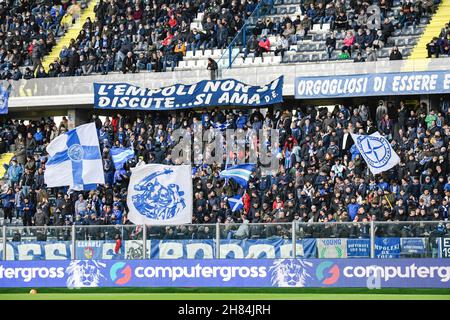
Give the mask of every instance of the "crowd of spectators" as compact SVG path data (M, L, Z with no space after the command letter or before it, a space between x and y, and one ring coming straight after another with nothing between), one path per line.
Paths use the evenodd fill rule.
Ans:
M247 17L255 10L258 0L216 0L212 1L194 0L179 2L164 0L101 0L95 8L95 20L87 19L78 36L62 49L59 55L47 70L41 66L42 59L56 43L55 38L61 35L80 16L81 6L76 0L40 1L23 0L17 1L8 0L0 3L0 78L5 79L23 79L90 75L94 73L106 74L111 71L130 73L142 71L159 71L173 70L185 56L188 50L224 49L243 26ZM318 2L308 0L299 5L302 13L293 20L287 14L280 22L269 16L258 20L243 46L244 58L250 53L263 57L265 52L272 50L268 35L279 35L274 52L283 56L290 46L307 37L314 24L330 23L330 31L326 41L326 51L330 59L334 50L342 50L339 59L355 58L359 52L363 58L356 61L372 61L377 59L376 51L384 47L396 28L417 27L421 17L430 15L436 10L433 0L414 1L405 0L397 17L387 17L393 1L383 0L378 3L380 21L371 17L375 12L369 7L373 2L363 0ZM191 28L191 23L199 13L203 13L202 29ZM336 32L345 34L342 48L336 48ZM392 50L390 60L402 59L399 51Z
M75 0L67 1L69 0L50 1L46 0L5 0L0 3L0 78L18 80L22 78L29 79L37 76L41 76L42 72L38 73L43 57L48 54L56 43L56 38L62 35L75 20L79 17L82 5ZM24 71L22 67L27 67Z
M338 59L342 60L356 58L355 62L372 61L377 61L377 51L387 46L387 42L396 29L404 29L410 27L416 28L419 24L422 17L430 17L435 11L435 4L433 0L419 1L406 0L401 2L401 7L397 15L387 16L393 5L393 1L381 0L378 4L379 11L370 6L376 3L369 1L353 0L348 2L340 1L329 1L325 2L304 1L300 7L302 13L293 19L287 14L280 22L276 22L270 17L258 20L254 30L254 36L248 39L245 51L247 56L249 52L255 52L255 56L261 56L261 51L266 52L267 43L262 42L265 35L277 35L275 55L279 53L283 56L285 52L289 50L289 45L297 45L298 41L309 39L308 36L314 25L319 25L321 29L325 23L330 25L326 40L326 52L331 60L333 51L341 50ZM396 47L391 49L389 60L402 60L402 53ZM337 37L342 34L343 43L341 48L337 48ZM303 51L300 45L297 50ZM362 58L357 58L359 53Z
M93 73L107 74L111 71L119 71L125 73L133 73L145 70L159 72L169 70L173 70L184 57L188 49L194 51L216 48L222 49L227 47L229 42L242 27L246 18L253 12L257 4L256 0L224 0L206 1L202 0L177 2L164 0L156 1L124 0L101 0L95 8L96 15L94 21L88 18L84 24L77 38L72 40L68 46L63 48L59 56L50 66L50 71L40 73L35 77L78 76L89 75ZM191 24L198 14L203 12L202 29L191 28Z
M441 31L439 35L439 37L435 37L428 43L426 47L427 51L427 57L430 58L434 56L434 57L438 58L443 55L448 56L450 55L450 30L449 23L446 23L444 27Z
M203 224L221 222L227 224L242 222L253 224L261 222L308 222L428 221L448 220L450 193L450 111L448 99L442 99L440 107L429 110L424 102L412 110L402 102L398 105L380 103L373 113L366 105L352 106L337 105L333 110L312 107L275 110L264 115L259 111L227 110L181 111L177 113L148 113L144 115L118 114L103 121L94 115L101 146L106 184L92 191L67 193L67 188L46 188L44 178L46 157L45 146L54 138L68 130L67 118L58 124L49 119L26 122L10 119L4 122L0 132L0 154L12 149L14 155L5 177L1 199L5 223L42 226L131 224L127 217L126 195L131 167L149 163L172 164L171 151L176 142L172 138L173 129L182 129L188 138L200 128L207 129L218 123L229 123L228 127L249 133L254 129L277 129L280 134L278 151L275 155L279 161L279 169L270 175L262 173L260 165L251 178L246 192L232 181L226 184L219 177L219 172L224 169L225 163L210 165L195 163L193 167L194 208L192 222ZM372 176L352 141L349 131L369 134L378 131L388 139L401 159L400 164L380 175ZM136 157L127 163L123 170L115 171L109 152L111 146L133 147ZM226 198L238 194L244 194L244 209L232 212ZM230 156L230 164L249 159L248 151ZM247 224L242 231L236 230L236 237L247 236ZM257 229L267 235L272 229Z

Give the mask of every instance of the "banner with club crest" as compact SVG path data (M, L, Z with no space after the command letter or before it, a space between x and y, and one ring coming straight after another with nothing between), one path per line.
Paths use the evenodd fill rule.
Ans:
M129 220L135 224L158 225L177 225L191 223L192 219L193 206L192 201L192 170L190 165L179 165L175 166L155 164L149 164L132 168L128 191L127 202L129 210L128 216Z

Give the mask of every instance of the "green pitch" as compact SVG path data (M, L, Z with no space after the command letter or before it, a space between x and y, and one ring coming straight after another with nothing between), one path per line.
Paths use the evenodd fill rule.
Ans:
M276 294L272 293L268 294L232 293L215 293L211 294L203 293L176 293L172 294L168 293L108 293L101 294L85 293L39 293L34 295L27 293L15 293L11 294L0 294L0 300L450 300L450 295L439 295L409 294L405 295L397 294L311 294L304 293L294 294Z
M17 288L13 289L0 289L0 300L229 300L335 300L450 300L450 289L389 289L373 290L353 288L243 288L238 289L234 288L108 288L100 288L73 290L61 288L37 288L38 294L29 294L30 288Z

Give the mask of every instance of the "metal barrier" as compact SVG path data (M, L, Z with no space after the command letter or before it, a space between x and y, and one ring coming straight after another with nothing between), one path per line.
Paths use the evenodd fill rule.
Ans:
M256 21L260 18L268 14L272 8L274 4L274 0L261 0L256 7L250 16L246 20L243 26L235 36L221 56L217 62L219 71L219 76L223 75L220 70L232 68L233 63L238 56L242 50L246 45L248 36L253 29Z
M349 222L307 223L295 221L291 223L227 223L167 226L119 225L85 225L33 227L5 226L0 230L0 259L5 260L101 259L167 259L182 258L189 259L200 258L204 259L215 258L290 258L294 257L335 258L391 258L439 258L438 245L439 240L450 237L450 222L438 221L370 222Z

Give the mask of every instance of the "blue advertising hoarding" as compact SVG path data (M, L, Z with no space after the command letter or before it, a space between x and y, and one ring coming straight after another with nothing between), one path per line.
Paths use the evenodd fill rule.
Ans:
M446 93L450 92L450 71L441 71L424 71L410 72L388 73L375 73L369 74L304 77L297 77L294 84L295 98L301 99L338 98L347 97L370 96L400 95L425 94L433 94Z
M374 286L381 288L393 287L398 288L450 288L450 259L273 259L225 259L187 260L170 259L166 260L80 260L30 261L0 261L0 287L25 287L29 288L54 287L82 288L87 287L370 287Z
M203 80L197 83L191 85L177 84L163 88L153 89L142 88L125 83L94 83L94 107L101 109L157 110L167 110L184 109L213 106L241 106L258 107L282 102L283 75L269 83L263 86L251 86L234 79L212 80Z

